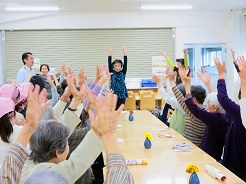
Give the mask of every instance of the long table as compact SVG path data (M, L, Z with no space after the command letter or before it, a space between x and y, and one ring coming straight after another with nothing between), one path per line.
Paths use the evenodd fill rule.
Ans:
M220 181L210 176L205 170L205 165L208 164L215 167L220 170L227 178L226 182L223 183L234 184L246 183L220 164L214 159L175 131L168 127L160 121L148 111L136 111L134 114L134 121L128 121L129 112L123 111L121 114L118 125L117 136L121 141L123 138L123 142L119 141L118 145L120 153L124 155L125 159L148 159L148 165L137 165L128 167L134 178L136 184L157 184L161 183L168 184L187 184L189 180L190 175L185 171L188 164L194 164L200 167L200 171L198 174L201 184L207 184L222 183ZM181 143L186 143L192 146L193 148L192 152L177 152L173 150L173 146ZM144 149L144 133L149 132L153 137L151 149ZM173 138L167 138L163 135L170 133L176 137Z

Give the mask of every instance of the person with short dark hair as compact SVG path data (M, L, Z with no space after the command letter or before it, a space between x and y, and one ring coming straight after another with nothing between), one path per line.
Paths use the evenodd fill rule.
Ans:
M34 58L31 52L27 52L22 54L22 59L24 66L18 71L16 80L18 84L20 84L24 82L28 82L33 75L34 75L34 71L31 67L33 66L34 62Z
M168 64L170 65L171 69L177 73L175 82L176 84L177 85L182 83L182 81L179 75L179 68L188 68L188 57L187 55L188 49L185 49L183 50L184 54L184 58L182 58L176 59L176 67L175 65L167 55L166 52L162 51L161 52L161 53L165 58ZM191 76L190 70L188 74L187 75L187 76Z
M115 59L112 64L112 57L113 49L111 48L108 49L109 53L108 60L108 64L109 72L114 74L111 75L110 87L118 97L116 108L117 109L119 108L121 104L125 104L126 98L128 97L128 93L125 82L125 79L127 71L127 57L126 48L123 47L124 59L124 63L120 60L119 59Z
M185 103L185 98L183 95L176 86L174 81L176 74L177 73L173 71L169 73L169 80L174 94L179 103L186 113L187 116L186 116L184 124L184 134L183 136L189 140L194 144L199 147L201 144L204 137L205 130L206 126L204 122L197 118L190 112ZM201 86L193 86L195 85L191 86L191 95L193 99L195 104L201 108L204 108L203 103L206 97L206 90Z
M15 109L14 111L15 104L10 98L2 97L0 97L0 154L0 169L3 162L4 158L11 146L11 143L15 142L15 139L16 141L18 135L22 129L22 126L12 125L11 121L15 118Z

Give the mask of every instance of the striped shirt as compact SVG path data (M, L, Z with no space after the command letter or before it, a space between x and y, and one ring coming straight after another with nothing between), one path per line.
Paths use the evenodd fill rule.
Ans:
M110 154L108 155L107 156L107 176L105 181L104 184L118 184L122 183L127 184L134 184L134 180L130 172L127 167L126 162L123 155L119 154Z
M176 86L172 89L176 98L187 115L185 119L184 126L184 132L183 136L189 140L194 144L199 147L201 145L202 139L203 141L206 126L202 121L197 118L190 112L185 103L185 98Z
M1 184L18 184L20 180L22 168L24 164L28 157L28 155L27 151L22 145L17 143L13 143L12 146L5 157L2 168L1 172L0 177Z

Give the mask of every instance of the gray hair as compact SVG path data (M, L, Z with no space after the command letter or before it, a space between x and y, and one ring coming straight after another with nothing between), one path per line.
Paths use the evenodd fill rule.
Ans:
M54 119L54 111L52 106L48 106L43 112L41 116L40 121L50 120Z
M217 92L213 92L208 95L207 96L204 102L204 105L208 106L208 101L210 104L210 106L215 105L217 106L218 110L218 112L224 113L225 112L223 108L220 104L217 98Z
M41 121L37 129L33 134L30 139L30 148L31 152L30 157L35 163L39 163L46 162L56 157L56 153L57 149L61 154L65 151L69 134L69 128L61 123L58 122L53 120L48 120L46 121Z
M176 86L185 98L186 95L186 92L185 85L182 83Z
M43 171L32 174L25 183L26 184L69 184L69 181L60 173L56 171L46 170L47 171Z

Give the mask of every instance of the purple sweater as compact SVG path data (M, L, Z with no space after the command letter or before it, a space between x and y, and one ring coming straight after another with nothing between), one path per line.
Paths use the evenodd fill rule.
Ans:
M94 91L95 95L98 96L99 92L100 94L101 88L101 87L97 85L91 84L89 88L90 89L93 91ZM83 106L86 107L88 103L88 98L87 100L86 96L83 102Z
M218 100L221 105L227 113L227 114L233 121L230 127L229 127L225 142L224 152L224 156L222 164L227 167L233 168L233 169L246 172L246 130L242 123L240 111L240 106L238 105L234 102L228 97L226 88L225 81L224 79L219 79L218 82L217 86L218 92Z
M206 127L204 137L200 147L203 150L208 154L217 160L221 160L221 157L225 140L226 135L229 127L231 125L231 121L225 114L217 112L213 113L209 112L203 108L199 108L194 102L192 98L191 94L187 94L186 97L186 102L185 100L186 105L192 114L206 124Z

